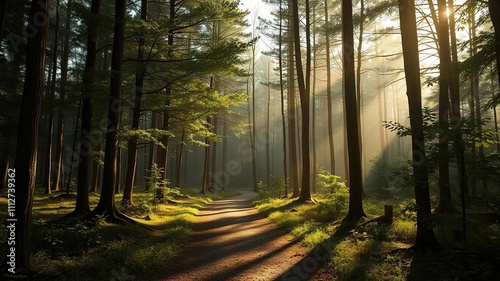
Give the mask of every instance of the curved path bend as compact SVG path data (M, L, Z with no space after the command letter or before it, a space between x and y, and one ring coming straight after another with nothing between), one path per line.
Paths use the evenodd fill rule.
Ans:
M251 206L251 201L257 197L256 193L239 189L240 195L212 202L203 207L197 215L197 219L193 227L194 232L191 241L178 255L168 262L167 269L163 271L166 276L158 280L208 280L286 280L294 265L300 262L307 254L307 250L299 245L298 241L274 224L264 215Z

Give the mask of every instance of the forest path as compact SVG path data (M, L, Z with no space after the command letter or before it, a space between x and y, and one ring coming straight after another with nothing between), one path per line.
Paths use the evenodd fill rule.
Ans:
M157 280L286 280L293 275L293 267L306 257L308 250L299 245L298 241L274 224L264 215L251 206L251 201L257 197L256 193L244 190L237 190L240 195L212 202L203 207L197 215L192 240L178 255L168 262L166 269L162 271L166 276Z

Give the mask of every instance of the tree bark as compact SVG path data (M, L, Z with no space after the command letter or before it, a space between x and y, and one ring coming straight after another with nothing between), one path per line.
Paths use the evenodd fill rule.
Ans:
M57 125L57 134L55 138L55 154L54 158L56 162L56 166L54 167L54 171L53 190L59 190L62 171L63 168L62 165L63 154L62 149L64 137L64 105L66 94L66 89L68 77L68 64L70 48L71 20L71 16L72 0L68 0L67 4L66 13L65 31L64 40L63 50L61 62L61 78L58 114Z
M92 146L91 140L93 104L92 95L95 76L94 73L96 68L97 56L97 35L99 23L98 22L98 17L101 7L101 0L93 0L90 11L92 15L88 28L87 45L87 50L85 68L82 81L81 99L82 109L82 115L79 152L80 154L80 163L78 167L77 196L75 210L68 216L78 216L86 214L90 212L89 201L89 191L90 187L89 178L91 160ZM112 177L110 174L104 178Z
M350 176L349 201L349 208L346 220L355 220L366 216L363 210L362 201L363 190L361 157L359 128L355 78L354 55L353 23L352 6L352 1L342 0L342 17L343 27L342 32L343 54L344 102L346 116L347 134L348 156Z
M432 216L431 211L429 189L423 128L422 106L421 95L420 73L418 43L414 0L399 0L400 22L406 84L407 84L407 92L410 114L410 120L412 131L412 162L414 174L414 181L415 195L417 207L417 234L415 244L411 247L418 251L439 249L439 243L435 236L432 225Z
M293 5L292 9L293 13L293 25L295 60L295 64L297 71L297 76L300 96L301 108L301 117L302 131L301 135L302 155L302 188L301 186L299 201L304 201L311 200L310 179L310 150L309 139L310 135L309 122L309 115L310 99L309 95L310 89L311 50L310 33L309 0L305 0L306 26L306 68L305 75L303 70L301 53L299 27L299 21L298 0L292 0Z
M30 238L32 218L32 208L35 185L35 181L38 146L38 133L41 109L44 77L45 54L46 40L49 23L50 0L32 0L28 21L28 25L38 30L33 37L27 39L26 54L26 72L18 128L15 168L10 171L15 173L15 191L16 201L14 217L15 221L15 249L16 264L14 269L17 274L24 272L30 274L32 270L30 260ZM7 268L11 247L8 246L1 268Z
M332 174L336 174L335 157L334 137L333 132L333 124L332 107L331 70L330 45L330 35L328 30L326 30L325 33L325 40L326 62L326 84L327 106L327 116L328 136L330 152L329 154L330 158L330 171ZM329 18L328 1L324 1L325 5L324 9L325 17L325 25L327 29L328 29L329 23Z
M144 51L145 39L142 35L139 39L138 44L137 56L139 61L136 66L135 95L132 111L132 124L131 129L135 130L139 129L140 118L141 114L142 92L144 85L144 79L146 71L146 64L141 62L144 58ZM128 142L128 147L127 168L125 184L122 200L122 204L133 205L133 188L135 180L137 161L137 150L138 138L131 138ZM141 20L147 23L148 4L148 0L141 0Z
M99 215L103 215L108 222L122 223L135 221L119 212L116 208L115 201L115 193L117 169L118 135L120 122L121 102L121 88L122 66L124 47L124 37L126 10L126 0L116 0L115 11L115 18L113 44L111 67L110 94L108 113L108 125L106 137L106 144L104 162L104 174L102 190L100 199L96 207L84 219L92 219Z
M293 33L294 35L293 19L290 13L288 17L288 52L287 56L288 64L288 81L287 110L289 154L289 170L290 180L289 185L292 191L292 198L299 197L300 193L299 187L298 170L297 163L298 165L296 135L296 124L295 101L295 84L294 51L294 42ZM288 0L289 13L292 6L292 0Z
M287 180L288 182L287 165L287 149L286 126L286 122L284 100L284 85L283 76L284 78L283 69L283 51L282 47L283 41L283 14L282 0L279 0L279 37L278 56L279 66L280 88L281 106L282 124L283 146L283 166L284 172L283 172L285 184L285 192L284 197L288 197L288 185Z

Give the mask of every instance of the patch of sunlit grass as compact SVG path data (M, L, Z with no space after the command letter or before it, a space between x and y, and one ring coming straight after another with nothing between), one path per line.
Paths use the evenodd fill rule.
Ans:
M414 221L402 220L397 219L397 220L392 221L394 222L389 226L387 233L387 238L392 241L408 241L406 242L414 241L416 234L416 225Z
M201 207L215 198L236 195L236 192L219 192L213 196L190 196L162 204L156 203L153 199L154 192L139 191L134 194L134 207L126 207L120 205L122 194L117 194L115 200L118 208L124 213L134 218L139 223L122 225L109 224L103 221L96 226L86 226L77 220L72 224L63 227L46 223L58 219L71 212L75 206L75 199L74 194L68 198L64 197L64 192L56 192L50 195L43 194L43 190L37 189L35 193L33 208L33 217L35 221L33 228L32 242L34 246L32 261L38 271L37 280L117 280L117 275L129 274L137 277L150 276L171 259L188 240L195 217ZM0 215L5 216L7 208L7 198L0 197ZM99 194L90 194L90 208L95 207L99 199ZM85 243L90 239L92 243Z

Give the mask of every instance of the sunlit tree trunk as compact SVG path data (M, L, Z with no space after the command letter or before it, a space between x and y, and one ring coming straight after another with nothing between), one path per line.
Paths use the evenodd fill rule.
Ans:
M206 195L207 193L208 182L209 178L210 164L210 147L209 149L210 142L207 136L205 138L204 159L202 185L201 193ZM207 116L206 121L206 126L208 131L210 130L211 118Z
M31 274L30 249L30 240L33 198L35 189L37 156L38 148L38 133L41 109L44 78L45 55L46 39L49 22L50 0L33 0L31 6L28 21L30 25L39 27L33 37L27 39L26 52L26 68L20 113L19 117L15 166L15 176L16 194L15 217L16 221L15 236L15 242L16 274L25 271ZM10 253L11 247L6 245L6 251L1 268L7 268L7 263L10 258L6 256Z
M266 114L267 112L266 121L266 183L269 189L271 187L270 174L271 176L270 161L271 163L270 156L270 120L271 98L271 83L270 79L271 69L271 58L268 63L267 76L267 86L268 90L267 101L267 109Z
M415 196L417 207L417 234L415 243L412 248L418 251L439 249L439 244L436 238L433 230L428 177L426 163L425 143L423 129L423 123L421 93L420 74L418 43L414 0L399 0L399 5L401 36L403 52L405 75L412 133L412 162L414 174L413 181L414 179Z
M342 20L343 24L342 33L343 65L344 93L344 103L346 119L349 169L350 173L349 178L350 182L349 191L349 208L346 220L356 220L367 215L363 212L362 199L363 191L361 154L360 147L360 141L357 103L355 78L353 26L352 2L347 0L342 0Z
M311 105L312 109L312 165L312 192L316 193L316 183L317 167L316 163L317 161L316 138L316 86L317 74L316 69L317 65L316 64L317 55L316 48L317 50L316 41L316 24L313 24L313 28L312 39L313 39L312 46L313 49L312 72L313 77L311 91L312 97L312 101ZM316 4L313 8L313 22L316 23Z
M361 77L362 55L363 40L364 28L365 14L364 16L365 9L364 0L360 0L360 6L359 27L359 31L356 64L357 64L356 71L356 88L357 110L357 114L358 126L360 141L360 152L362 156L362 163L363 171L365 170L364 167L366 167L366 156L363 152L363 145L362 147L363 139L363 132L362 111L363 101L362 94ZM364 177L364 172L362 174Z
M286 125L284 99L284 83L283 66L284 68L283 61L283 51L282 47L283 41L283 13L282 0L279 0L279 43L278 50L279 70L280 86L281 108L282 121L283 149L283 164L284 174L285 188L285 192L284 196L287 197L288 193L287 158L287 148Z
M252 122L251 136L250 142L251 140L252 160L252 179L254 193L258 191L257 182L257 164L256 141L256 90L255 92L256 85L255 78L256 72L255 68L256 64L256 44L252 44L252 68L251 72L252 94L251 92L252 100L252 112L251 110Z
M331 83L332 85L331 76L331 70L330 47L330 35L328 29L325 33L325 41L326 63L326 84L327 106L327 114L328 136L329 144L330 152L329 150L330 168L330 172L333 174L337 174L335 163L335 152L333 130L332 102L332 94ZM328 5L329 1L324 1L325 25L327 28L329 25L329 14Z
M289 185L292 191L292 197L299 197L300 193L298 179L298 166L296 135L296 124L295 101L295 89L294 44L294 40L293 36L294 32L293 21L290 9L292 6L292 0L288 0L288 36L287 40L288 46L288 54L287 58L288 62L288 84L287 107L288 133L289 153L289 168L290 180Z

